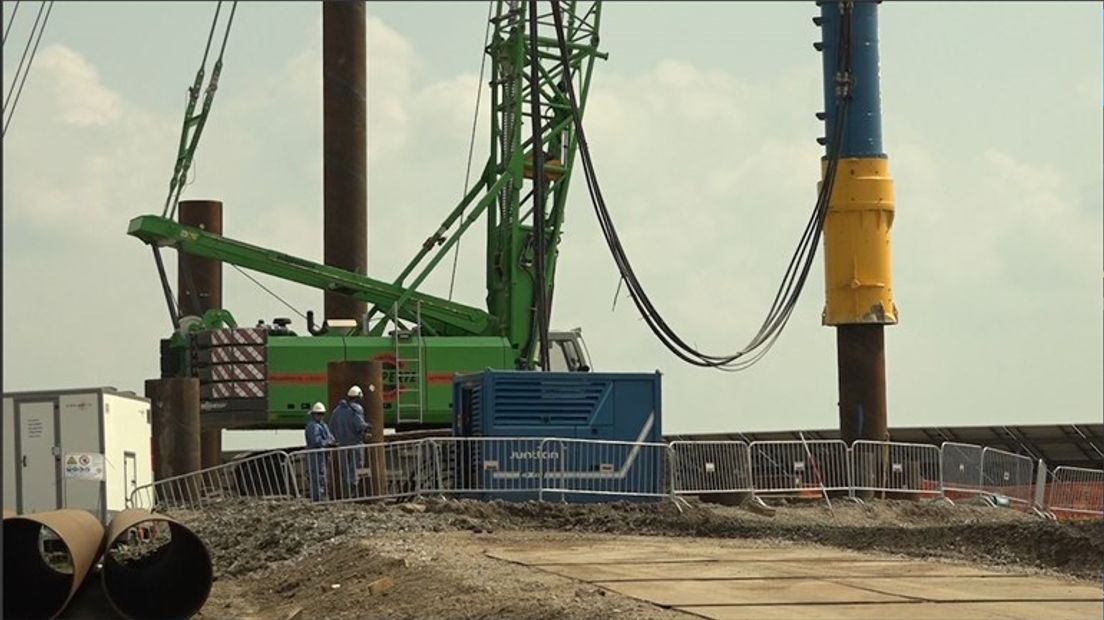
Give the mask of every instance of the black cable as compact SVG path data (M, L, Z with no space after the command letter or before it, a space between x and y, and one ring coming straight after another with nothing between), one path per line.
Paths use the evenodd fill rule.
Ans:
M2 43L5 44L12 27L14 23L14 19L20 5L20 0L16 0L15 4L9 17L9 21L3 35Z
M51 0L47 8L45 17L44 17L28 61L26 70L24 72L10 110L8 112L7 118L1 131L0 136L6 135L6 132L9 127L32 65L37 52L38 47L47 25L54 4L53 0Z
M230 265L234 268L242 275L248 279L274 298L282 303L305 320L307 319L307 316L290 303L285 300L268 288L258 280L252 276L247 272L236 265Z
M493 15L494 1L489 1L483 48L481 52L481 59L473 119L468 151L464 187L462 197L467 195L469 188L475 141L478 124L479 112L486 62L488 55L486 49L489 43L491 20ZM448 299L451 301L453 297L459 255L462 237L455 244L450 280ZM461 211L459 221L463 221L464 212Z
M16 84L23 71L24 64L27 58L44 10L46 3L42 2L37 13L20 60L13 78L12 83L5 98L2 109L5 114L7 113L9 104L16 88Z
M584 176L598 220L614 260L634 302L648 326L662 343L679 358L694 365L730 370L741 370L749 367L762 358L773 346L789 319L807 279L821 234L839 164L839 153L850 95L849 88L837 93L838 98L833 135L827 150L828 165L813 212L788 266L775 298L759 331L744 349L734 354L720 356L704 354L684 341L666 322L651 301L635 274L620 241L602 196L579 115L577 102L571 80L561 9L556 1L552 5L566 85L572 107ZM840 42L837 48L837 64L843 77L850 77L851 7L845 3L842 7L846 19L841 20Z

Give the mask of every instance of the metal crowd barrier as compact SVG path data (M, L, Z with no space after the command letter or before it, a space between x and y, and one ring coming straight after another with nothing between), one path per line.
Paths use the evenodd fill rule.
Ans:
M752 488L750 450L744 441L674 441L669 444L671 453L672 490L673 494L690 494L694 495L750 492Z
M600 499L604 496L622 498L656 498L670 496L667 473L670 449L667 443L548 438L543 440L538 448L541 454L540 487L538 499L549 497L563 501L586 501L590 499Z
M982 447L977 445L954 442L945 442L940 445L941 457L941 485L946 496L953 500L966 498L984 493L982 482Z
M1053 472L1048 491L1047 508L1058 516L1104 517L1104 470L1059 466Z
M128 500L128 508L163 509L175 508L198 509L223 500L248 497L265 498L283 498L299 496L296 482L289 465L289 456L286 452L279 451L261 454L190 473L166 478L133 490Z
M922 496L941 496L941 452L938 446L926 444L857 440L851 446L853 491L862 491L918 494Z
M287 452L270 452L156 482L133 490L128 506L153 509L202 508L233 497L306 498L320 503L402 498L431 494L483 499L502 498L571 501L668 497L729 493L782 494L818 497L832 492L909 494L920 497L1007 496L1018 508L1032 505L1034 463L1031 458L991 448L953 442L935 445L859 440L848 447L842 440L726 441L656 443L529 437L451 437ZM1104 471L1061 466L1056 469L1046 497L1049 509L1063 514L1104 516Z
M539 495L541 474L545 460L560 456L541 450L542 438L525 437L517 438L454 437L426 439L429 462L433 469L432 483L424 491L442 495L483 499L503 495L523 495L535 500Z
M752 489L758 494L766 493L777 494L797 494L813 498L827 491L850 491L850 461L848 448L842 440L809 440L805 441L753 441L749 446Z
M290 469L301 497L322 503L327 503L417 496L433 485L434 470L427 468L426 444L424 440L405 441L311 449L293 453L290 458Z
M982 449L982 487L986 493L1003 496L1014 502L1029 506L1032 502L1032 489L1034 474L1034 462L1032 458L988 447Z

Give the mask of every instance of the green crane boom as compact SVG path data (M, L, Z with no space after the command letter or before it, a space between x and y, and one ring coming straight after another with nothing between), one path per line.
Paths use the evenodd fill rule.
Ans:
M317 263L280 252L252 245L181 224L160 216L142 215L131 220L127 233L148 243L163 246L167 245L187 254L221 261L322 290L335 292L368 302L390 306L405 298L420 304L422 327L432 335L493 335L497 333L497 321L484 311L429 295L411 292L401 287L351 272ZM412 322L416 319L415 304L399 306L399 317Z
M490 151L477 181L391 283L185 226L164 217L144 215L132 219L127 233L156 248L166 247L362 300L373 306L367 318L382 315L374 324L365 318L358 334L327 334L305 339L282 327L268 329L264 346L236 348L202 332L217 329L229 315L222 309L212 321L175 325L176 336L163 342L162 375L200 377L204 411L211 415L226 413L219 426L277 427L301 424L302 413L312 402L326 399L326 363L341 360L378 360L391 370L384 400L389 424L441 425L450 423L450 376L487 367L533 369L538 333L539 296L551 300L568 190L577 148L575 119L567 85L570 79L582 115L596 59L607 57L598 50L601 1L556 0L563 14L568 60L565 72L551 11L536 15L536 33L527 27L531 3L518 0L497 0L491 20L492 35L485 50L491 63ZM486 218L486 311L421 292L417 289L472 225ZM555 332L552 337L566 369L587 369L585 347L578 332ZM542 183L544 219L536 224L530 183ZM535 147L543 156L543 179L532 178ZM534 124L530 111L538 97L541 118ZM543 277L538 278L536 263L543 262ZM549 314L550 302L545 301L544 316ZM535 252L543 246L543 261Z

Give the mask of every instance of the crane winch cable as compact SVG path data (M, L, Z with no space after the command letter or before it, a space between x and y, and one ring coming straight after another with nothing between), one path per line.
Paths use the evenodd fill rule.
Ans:
M537 0L529 0L528 7L529 35L529 60L530 116L532 129L533 179L533 223L532 227L533 243L533 303L539 366L542 371L550 370L548 331L548 319L549 309L547 301L548 293L546 277L546 237L545 224L546 189L544 174L544 146L541 140L543 116L541 110L540 68L539 61ZM528 355L528 347L522 352Z
M16 89L16 85L19 78L23 71L24 65L26 61L42 16L45 9L46 3L42 2L37 13L20 59L13 77L12 83L8 90L3 103L3 111L6 114L10 102Z
M601 192L581 121L570 72L570 65L561 9L557 0L552 0L552 9L561 61L565 75L565 84L572 110L582 166L588 190L605 239L622 278L641 316L655 335L673 354L692 365L736 371L748 368L761 359L774 345L791 315L806 281L820 238L839 164L839 155L854 78L851 73L851 32L852 6L849 0L840 2L841 22L837 47L836 104L833 133L827 144L827 166L812 214L784 275L769 311L758 332L744 348L734 354L720 355L705 354L683 340L667 323L651 301L636 275L620 241Z
M177 156L162 215L173 219L181 191L186 184L187 175L190 168L217 89L223 63L223 59L236 11L237 1L232 2L218 56L214 64L206 89L202 89L206 68L221 10L222 0L218 1L201 63L192 86L188 90L188 96ZM201 91L204 92L204 99L200 113L193 115Z
M461 197L466 196L469 188L476 134L478 123L479 113L487 55L494 5L494 0L490 0L488 4L488 10L486 22L484 42L481 52L481 59L479 75L476 91L476 95L471 132L469 140L465 178L463 191ZM451 301L453 297L459 255L462 236L455 245L451 270L448 299ZM463 209L457 221L463 222L464 218Z
M308 320L307 315L302 312L290 303L282 298L244 270L236 265L230 265L233 267L241 274L274 298L286 306L305 320Z
M9 15L7 27L5 29L1 43L6 44L6 40L9 34L14 23L14 19L20 5L20 0L16 0L14 6L10 15Z
M0 130L0 137L5 135L10 124L28 76L55 2L51 0L41 4L33 27L13 81L3 105L3 113L6 117ZM33 38L34 43L29 56L26 56ZM23 69L24 59L28 62L24 71ZM14 84L17 80L19 81L18 89ZM45 7L45 17L41 16ZM39 27L39 17L43 18ZM14 99L11 98L14 90ZM19 76L22 69L22 77ZM9 100L11 100L11 104L9 108Z

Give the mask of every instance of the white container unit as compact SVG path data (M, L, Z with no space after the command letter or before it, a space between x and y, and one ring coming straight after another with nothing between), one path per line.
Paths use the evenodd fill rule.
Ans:
M151 431L150 402L145 398L109 387L8 393L3 394L3 507L25 513L65 508L78 508L90 511L106 523L115 513L125 509L127 500L133 489L152 482Z

